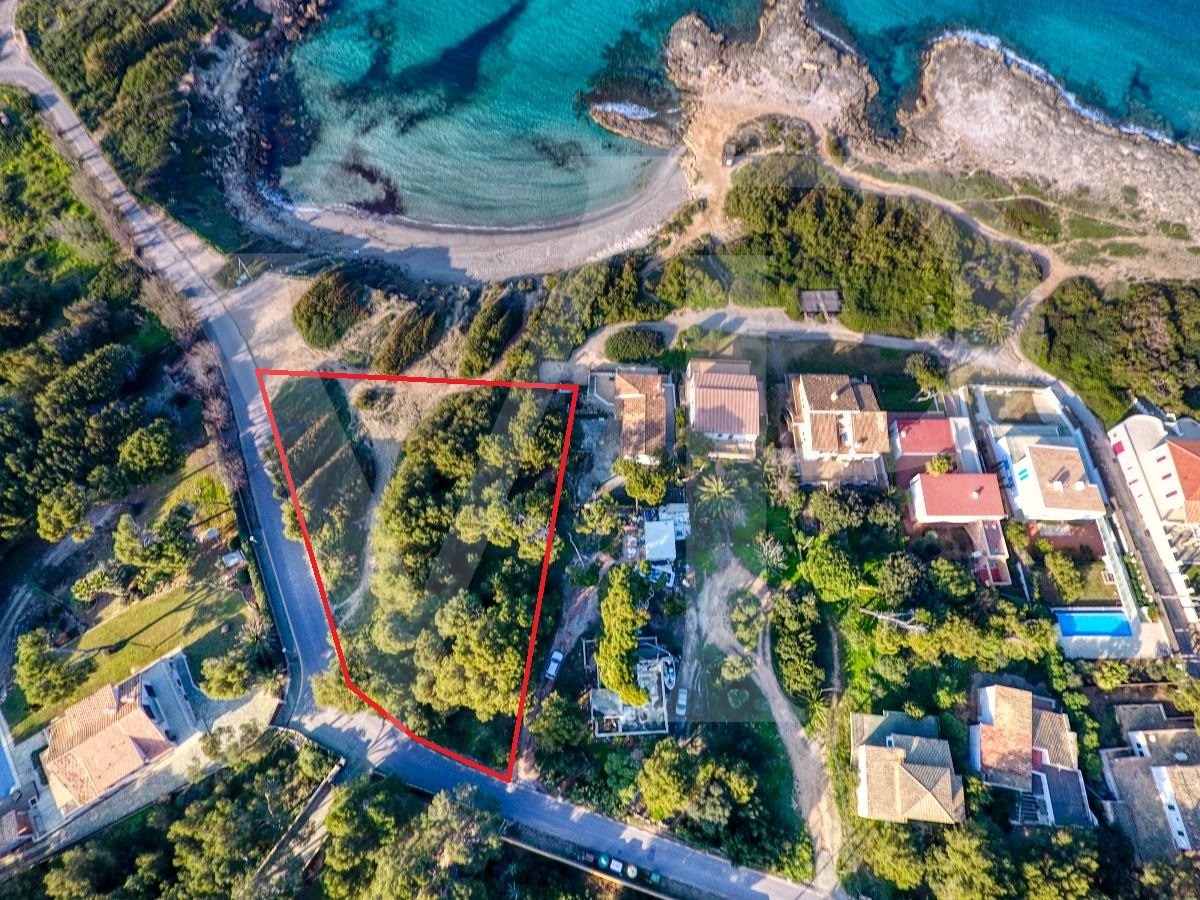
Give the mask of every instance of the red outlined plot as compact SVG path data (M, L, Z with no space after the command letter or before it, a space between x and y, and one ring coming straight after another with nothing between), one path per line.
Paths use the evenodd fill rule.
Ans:
M414 741L476 770L510 783L515 765L517 748L531 675L537 632L552 552L556 521L562 492L579 389L575 384L564 384L407 376L256 368L256 375L279 455L283 474L298 520L299 528L314 575L343 676L348 689ZM416 734L369 696L352 681L334 617L298 497L264 378L269 377L303 377L327 379L522 389L569 392L571 395L547 534L546 548L543 557L511 747L506 771L501 772Z

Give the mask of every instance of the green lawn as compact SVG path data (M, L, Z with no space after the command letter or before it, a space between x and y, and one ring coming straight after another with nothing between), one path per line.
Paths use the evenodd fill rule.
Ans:
M117 682L178 646L183 646L194 675L198 680L200 663L205 658L223 654L237 639L248 612L241 593L209 584L196 584L173 589L155 598L132 603L126 610L89 630L70 646L76 660L91 659L95 667L73 696L58 704L36 710L27 709L21 690L13 687L2 708L16 741L25 740L46 725L67 706L107 684ZM230 625L229 634L220 634L223 624Z

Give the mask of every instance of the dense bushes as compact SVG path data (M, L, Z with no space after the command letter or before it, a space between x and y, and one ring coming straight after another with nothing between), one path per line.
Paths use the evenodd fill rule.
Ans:
M638 363L647 362L660 356L666 350L666 341L662 334L649 328L639 327L632 327L619 330L606 339L604 346L604 353L607 358L617 363Z
M371 539L376 570L362 628L341 634L351 670L369 679L371 696L411 727L430 735L452 729L453 742L473 741L468 752L491 763L507 755L517 705L553 497L552 473L561 455L566 423L565 399L549 392L478 389L452 395L437 404L408 435L401 461L383 493Z
M320 349L327 349L337 343L354 324L366 316L367 312L362 302L363 289L341 269L335 269L321 275L300 297L293 308L292 315L293 322L308 345Z
M721 260L733 274L729 301L748 306L777 306L798 317L798 291L806 289L839 289L844 299L842 322L856 330L912 336L923 333L969 331L986 312L978 299L989 296L988 305L1007 311L1036 283L1039 273L1034 259L976 235L935 206L915 201L894 199L849 189L811 158L777 155L746 167L738 173L726 201L726 214L743 222L750 234L720 251Z
M437 311L423 312L410 308L395 319L381 347L375 356L372 366L374 371L384 374L398 374L434 347L440 335L441 318Z
M459 375L465 378L478 378L492 367L504 348L520 328L523 316L520 307L502 293L485 299L467 331L459 366Z
M1200 409L1200 283L1137 283L1128 288L1127 296L1106 295L1088 279L1073 279L1063 282L1036 311L1022 337L1023 349L1033 361L1070 384L1099 416L1111 425L1121 418L1136 395L1175 413L1196 414Z
M71 193L69 167L54 152L37 122L35 105L26 93L0 87L0 109L8 122L0 131L0 247L0 407L0 554L10 541L30 533L36 523L46 538L56 540L80 527L91 503L121 495L124 489L118 466L119 448L147 422L145 403L136 396L147 359L132 349L139 331L154 325L135 304L141 284L136 269L115 262L115 250L92 213ZM177 456L171 452L163 462L172 463Z

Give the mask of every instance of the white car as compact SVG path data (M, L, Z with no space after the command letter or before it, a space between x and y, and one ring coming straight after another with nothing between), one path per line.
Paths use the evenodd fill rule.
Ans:
M679 688L675 709L675 713L678 719L682 721L686 718L688 699L688 688Z
M545 671L545 678L549 680L553 680L557 674L565 655L561 651L555 650L551 655Z

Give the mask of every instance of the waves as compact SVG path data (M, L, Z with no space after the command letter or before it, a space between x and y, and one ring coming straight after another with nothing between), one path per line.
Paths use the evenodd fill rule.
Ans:
M1069 89L1042 66L1018 54L1010 48L997 36L970 29L945 29L929 42L931 47L941 41L956 39L1000 53L1005 63L1022 71L1039 82L1055 90L1073 110L1086 119L1129 135L1144 137L1156 142L1172 146L1182 146L1200 154L1200 146L1178 141L1160 131L1119 120L1081 101L1077 95Z

